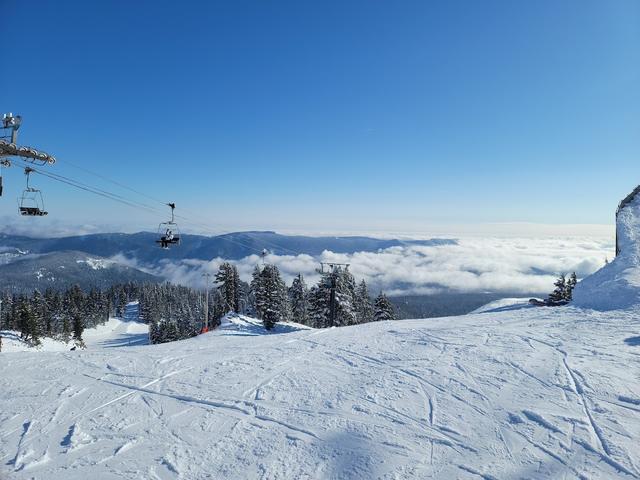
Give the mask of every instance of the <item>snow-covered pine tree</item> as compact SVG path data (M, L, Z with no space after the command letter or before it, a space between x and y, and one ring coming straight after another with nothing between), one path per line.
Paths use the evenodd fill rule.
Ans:
M309 292L303 277L302 274L298 274L294 279L288 293L291 304L292 316L293 321L306 325L309 325L309 308L310 308L308 296Z
M575 287L577 283L577 276L575 272L572 272L572 273L566 283L566 285L564 299L570 301L572 300L572 296L573 290Z
M325 328L330 326L330 308L331 280L330 273L324 272L320 278L318 284L314 286L310 289L308 297L309 301L309 324L315 328Z
M357 323L356 301L356 284L353 275L345 268L337 268L336 297L336 307L335 326L343 326L352 325Z
M356 290L355 302L355 306L357 317L357 323L365 323L373 321L374 309L365 280L363 279L358 286Z
M45 291L44 298L46 305L46 313L44 319L45 332L47 336L51 336L54 331L59 331L58 318L60 307L60 298L57 292L50 288Z
M261 288L260 297L258 303L261 307L264 326L268 330L274 329L276 322L287 321L290 310L286 290L286 286L280 275L278 268L274 265L265 265L260 274L260 282Z
M252 280L250 284L251 297L253 302L253 308L258 319L262 319L264 312L264 297L263 280L261 275L262 271L258 265L256 265L252 273Z
M551 302L556 302L560 301L565 300L566 294L566 278L564 274L561 274L555 282L554 285L556 287L552 293L548 297Z
M218 289L214 289L209 299L209 304L210 326L220 326L222 318L225 314L226 303L221 293Z
M352 275L347 269L336 267L330 272L323 273L317 285L312 288L309 292L309 318L310 324L316 328L325 328L331 326L331 294L332 284L335 280L335 311L334 326L340 326L351 325L357 323L357 317L355 305L356 290L355 281Z
M374 320L377 321L396 320L395 312L393 306L386 295L382 291L374 301Z
M13 303L13 297L6 292L3 292L0 296L1 305L0 312L0 329L14 329L13 321L13 317L11 313L14 308Z
M39 345L40 344L37 320L34 313L28 298L24 297L20 298L18 311L19 313L18 326L21 338L35 345Z
M51 329L47 329L48 307L45 298L37 288L34 292L30 301L32 310L37 327L38 332L40 332L45 335L49 333Z
M240 309L239 302L240 298L239 293L239 275L235 266L228 262L224 262L220 267L219 270L216 274L215 279L220 285L219 287L225 302L226 312L234 312L238 313Z

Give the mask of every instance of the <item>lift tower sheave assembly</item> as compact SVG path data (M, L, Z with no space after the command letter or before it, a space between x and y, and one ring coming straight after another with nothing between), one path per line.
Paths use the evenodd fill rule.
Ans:
M0 197L2 194L2 178L1 171L2 167L11 167L10 157L18 157L25 162L37 165L51 165L55 163L55 158L47 153L39 151L31 147L25 146L21 146L17 144L18 136L18 131L22 123L22 118L18 115L15 116L11 113L5 113L2 117L0 132Z

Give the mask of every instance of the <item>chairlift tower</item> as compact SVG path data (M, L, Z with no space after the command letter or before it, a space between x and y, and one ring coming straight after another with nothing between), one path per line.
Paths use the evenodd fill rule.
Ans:
M4 162L8 161L8 157L20 157L23 161L43 166L49 164L51 165L55 163L55 158L47 153L39 151L31 147L18 145L17 142L19 129L22 124L22 119L20 115L15 116L11 113L4 113L2 119L0 130L2 130L0 134L0 161Z
M55 158L47 153L39 151L31 147L18 145L18 131L22 124L22 117L9 112L2 115L0 127L0 197L3 193L2 176L2 167L11 167L11 162L10 157L16 157L25 162L35 165L51 165L55 163ZM34 193L29 191L28 186L25 192ZM38 191L39 196L41 196L40 192ZM21 214L25 213L21 210Z
M265 261L266 257L271 253L265 248L263 248L262 252L261 250L260 256L263 268L264 268L265 264Z

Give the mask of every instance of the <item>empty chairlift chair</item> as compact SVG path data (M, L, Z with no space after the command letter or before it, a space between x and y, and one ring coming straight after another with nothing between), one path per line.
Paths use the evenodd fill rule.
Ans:
M25 170L25 174L27 178L27 185L20 198L18 199L19 203L19 213L24 216L44 216L48 214L44 207L44 203L42 194L40 190L30 186L30 175L34 170L28 167Z

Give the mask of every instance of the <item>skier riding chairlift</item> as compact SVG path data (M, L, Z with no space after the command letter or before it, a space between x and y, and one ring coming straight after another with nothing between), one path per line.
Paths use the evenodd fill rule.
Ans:
M174 215L175 203L169 203L168 205L171 209L171 218L169 221L161 223L158 228L158 234L160 238L156 242L164 249L168 249L172 245L179 245L181 238L178 226L175 222Z
M165 249L168 249L170 243L173 243L174 238L174 234L170 228L167 228L166 232L164 233L166 234L161 237L161 247Z

